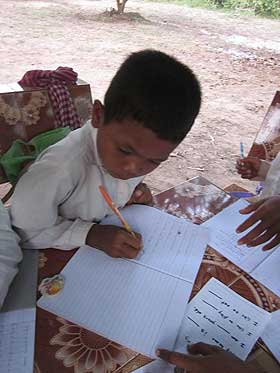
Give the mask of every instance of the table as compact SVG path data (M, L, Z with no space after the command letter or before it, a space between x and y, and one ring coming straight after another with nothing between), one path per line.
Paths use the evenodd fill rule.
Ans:
M148 358L82 328L74 324L38 308L37 311L35 353L35 373L92 373L129 372L149 362ZM179 217L185 218L195 223L199 224L205 221L235 201L237 199L202 177L197 177L155 196L155 207ZM280 309L280 299L209 246L205 253L192 293L192 298L211 277L215 277L229 286L240 295L268 311ZM74 254L76 250L70 252L50 249L40 251L39 258L39 273L38 280L39 284L46 277L50 277L60 272L65 265ZM263 351L257 346L253 355L263 358ZM273 368L269 368L271 373L280 371L270 359L266 364L272 364ZM231 188L238 190L236 185Z

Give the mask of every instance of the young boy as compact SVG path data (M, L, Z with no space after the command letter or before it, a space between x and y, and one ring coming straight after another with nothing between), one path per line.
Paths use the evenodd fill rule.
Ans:
M112 257L135 258L141 248L141 238L139 234L134 237L123 229L115 226L96 224L111 212L99 191L99 185L103 185L117 206L122 208L127 202L150 203L151 194L147 187L141 184L143 177L161 164L184 138L191 128L200 109L201 95L199 83L190 69L175 59L161 52L152 50L145 50L130 55L120 67L113 79L105 95L104 106L97 100L93 103L92 121L80 129L73 131L63 140L47 149L20 179L13 195L11 212L12 222L22 239L22 246L28 248L45 248L50 247L67 250L86 244L102 250Z

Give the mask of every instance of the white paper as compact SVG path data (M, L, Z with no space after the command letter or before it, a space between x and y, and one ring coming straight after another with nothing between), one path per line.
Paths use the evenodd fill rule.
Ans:
M230 351L244 361L247 357L257 340L263 332L267 324L270 320L270 313L251 303L214 278L211 278L206 284L187 306L186 311L175 345L175 351L179 352L186 353L186 345L201 342L217 345L225 350Z
M35 329L35 308L30 309L25 309L0 313L0 372L7 373L32 373L34 364L34 351Z
M205 247L209 239L208 229L194 224L151 207L139 205L132 205L122 210L122 214L134 231L141 233L144 247L140 253L136 260L141 263L189 280L189 281L194 282L196 276L203 257ZM103 220L102 224L111 224L121 226L119 219L114 215Z
M175 367L161 360L155 360L150 363L145 365L146 366L141 367L134 371L132 372L135 373L174 373L174 369Z
M278 361L280 364L280 310L276 311L271 314L271 320L268 324L263 333L262 336L261 336L266 345Z
M54 297L42 297L39 301L39 306L85 328L141 353L153 357L158 343L166 348L172 348L183 316L186 304L191 292L192 284L188 282L140 265L123 260L112 259L102 252L94 251L88 247L82 247L70 261L62 272L65 279L65 286L62 292Z
M253 272L252 277L256 278L259 282L263 284L277 295L280 296L280 247L274 249L264 262L259 265Z
M6 84L0 84L0 93L5 93L14 92L23 91L23 88L17 83L10 83Z
M196 226L155 209L141 206L127 208L124 215L133 228L137 227L144 239L144 249L137 260L117 259L112 258L100 251L89 247L80 248L61 273L65 278L65 286L61 293L54 297L43 297L38 301L39 306L112 340L150 357L154 357L155 350L159 345L163 348L173 349L175 341L185 310L207 243L207 233L204 228ZM109 219L106 223L113 223Z
M245 200L239 200L216 215L203 224L203 226L210 228L210 238L209 245L253 277L271 290L277 295L280 296L280 274L278 263L280 263L280 250L274 249L266 251L262 250L263 245L260 245L254 248L249 248L245 245L238 245L237 241L248 232L252 229L252 227L247 231L240 234L235 233L238 226L244 222L249 216L240 214L239 210L249 205Z

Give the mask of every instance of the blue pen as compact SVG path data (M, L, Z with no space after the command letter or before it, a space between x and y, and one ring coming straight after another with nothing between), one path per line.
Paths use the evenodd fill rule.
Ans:
M243 142L240 142L240 158L243 159L244 157L244 149Z

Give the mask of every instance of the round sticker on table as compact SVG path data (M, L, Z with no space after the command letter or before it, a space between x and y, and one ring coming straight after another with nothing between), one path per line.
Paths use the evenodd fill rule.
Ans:
M63 289L65 280L61 273L50 278L45 278L41 283L39 286L39 291L40 291L42 295L48 296L52 296L56 295Z

